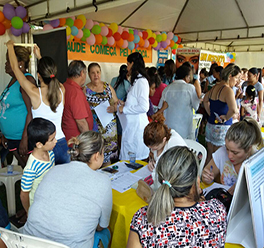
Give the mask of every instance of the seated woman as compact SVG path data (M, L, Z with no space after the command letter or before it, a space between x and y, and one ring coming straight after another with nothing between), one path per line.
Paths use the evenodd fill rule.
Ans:
M160 247L208 247L211 245L214 247L224 247L226 229L227 225L226 220L226 211L224 206L216 199L199 202L200 181L197 161L194 154L186 147L173 147L163 154L158 163L157 167L158 181L162 184L155 193L149 205L138 210L132 219L128 241L127 248L152 247L157 244Z
M225 145L218 149L212 156L211 160L205 167L202 174L202 181L209 184L213 181L219 176L221 184L230 186L229 192L233 194L236 182L240 168L242 164L246 159L252 155L259 149L263 146L263 141L260 129L257 122L253 118L247 117L242 121L238 122L232 125L228 130L225 137Z
M96 172L102 165L104 158L104 142L101 134L93 131L87 131L69 140L68 143L74 145L70 152L72 162L54 167L45 175L35 194L34 201L30 208L28 218L24 228L24 233L62 243L71 247L93 247L95 232L100 231L108 226L111 214L112 206L112 192L110 180L106 175Z

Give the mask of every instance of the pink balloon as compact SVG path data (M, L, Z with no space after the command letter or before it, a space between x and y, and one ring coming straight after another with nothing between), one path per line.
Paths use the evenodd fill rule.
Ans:
M74 37L81 39L83 36L83 32L80 28L78 31L78 34Z
M95 20L94 25L99 25L99 22L96 22Z
M158 31L155 32L156 35L160 35L161 33Z
M21 19L25 18L27 14L27 10L22 6L18 6L15 10L16 15L20 17Z
M171 32L170 31L167 35L167 39L170 40L172 40L174 36L175 35Z
M146 38L144 45L144 48L147 48L149 46L149 42Z
M123 42L122 48L124 48L124 49L128 47L128 42L129 41L125 40Z
M118 31L121 35L123 31L123 28L120 26L118 26L118 30L117 33Z
M74 17L76 16L74 16L69 17L73 20L77 19Z
M107 38L108 41L108 45L112 46L115 42L114 36L113 38L112 36Z
M101 33L99 33L103 36L107 36L109 32L109 30L107 26L102 26L101 29Z
M93 25L94 27L94 23L91 19L87 19L85 26L86 29L92 29Z
M125 31L129 32L129 28L124 28L123 31Z
M28 25L29 24L24 22L23 24L22 31L24 33L28 33L30 29L30 26Z
M168 38L166 41L167 45L170 45L170 40Z
M90 35L86 40L87 44L90 45L94 45L96 40L94 34L91 33Z
M50 24L46 24L45 26L44 24L43 31L52 30L53 28Z
M71 36L72 35L68 35L67 38L67 40L69 40Z
M142 37L143 35L141 31L139 31L138 34L138 36Z
M22 28L20 29L16 29L13 27L9 28L11 29L11 33L15 36L20 36L22 33Z

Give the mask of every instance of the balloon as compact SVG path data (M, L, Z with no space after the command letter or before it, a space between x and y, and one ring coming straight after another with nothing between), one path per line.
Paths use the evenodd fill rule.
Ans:
M136 49L140 46L138 44L135 44L135 49Z
M155 40L153 37L150 37L148 40L150 45L154 44Z
M174 36L175 35L171 32L170 31L167 35L167 39L172 40Z
M103 36L107 36L107 35L109 31L108 27L107 26L103 26L102 25L100 34Z
M74 26L72 26L71 29L71 35L76 36L78 33L78 28Z
M158 31L155 32L156 35L160 35L161 33Z
M69 41L70 40L71 42L74 38L74 36L70 35Z
M84 42L86 41L86 37L83 36L81 39L81 41L85 41Z
M53 28L50 24L46 24L45 26L44 24L43 31L52 30Z
M5 18L4 15L2 11L0 11L0 23L4 21Z
M138 33L139 31L135 29L134 30L134 35L138 35Z
M23 21L20 17L16 16L12 18L11 23L14 28L19 29L23 27Z
M55 28L56 26L57 28L60 24L60 20L59 19L55 19L55 20L50 21L50 25Z
M178 35L178 39L177 44L180 44L181 43L181 39Z
M3 35L4 34L6 30L5 26L1 23L0 24L0 35Z
M148 35L149 34L145 31L143 31L142 34L143 36L142 37L144 40L147 39Z
M179 41L178 40L178 36L176 35L174 35L173 40L175 42Z
M117 32L118 30L118 25L115 23L111 23L109 27L112 31L113 33L113 34Z
M94 25L99 25L99 22L96 22L95 20Z
M74 21L76 19L75 16L71 16L70 18Z
M90 45L94 45L95 41L95 37L94 34L91 33L90 35L86 40L87 44Z
M100 23L99 26L102 27L106 25L104 23Z
M86 23L86 19L84 15L78 15L77 18L78 19L82 20L83 24L84 25L80 28L83 28Z
M183 48L183 45L178 45L178 48Z
M161 43L161 47L164 48L166 48L168 45L166 41L162 41Z
M159 34L157 34L156 38L157 42L161 42L162 40L162 36Z
M168 39L167 38L166 42L169 47L170 44L170 40Z
M136 43L138 43L140 41L140 37L139 36L134 34L134 38L133 42Z
M123 34L122 32L121 36L123 40L127 40L129 37L129 33L127 31L123 31Z
M6 30L7 29L11 28L11 21L7 19L3 19L5 20L1 23L5 26Z
M96 35L100 34L101 30L101 27L98 25L94 25L92 28L91 32Z
M101 44L104 45L106 45L108 41L106 36L102 36L102 40Z
M80 38L76 38L76 35L74 38L74 42L80 41L81 39Z
M67 42L69 40L71 35L68 35L67 38Z
M127 40L130 42L132 42L134 39L134 35L130 33L129 32L129 36Z
M16 16L15 10L13 6L9 4L5 4L3 9L3 13L6 19L10 20L15 16Z
M158 45L153 49L157 51L158 50L160 50L161 44L162 43L158 43Z
M124 28L123 31L127 31L129 34L129 28Z
M155 39L154 45L153 43L152 46L153 48L157 47L158 43Z
M118 26L118 30L117 33L118 31L121 35L123 31L123 28L120 26Z
M141 38L143 35L141 31L139 31L138 34Z
M162 33L161 35L162 37L162 41L166 41L167 39L167 34L166 33Z
M151 36L152 38L152 31L149 29L146 30L146 31L148 35L147 38L148 40Z
M174 49L171 51L173 52L171 53L175 55L176 53L176 49Z
M21 29L17 29L13 27L9 28L11 29L11 33L15 36L20 36L22 33L22 27Z
M168 46L173 47L175 43L172 39L170 42L170 45Z
M174 43L174 46L171 48L174 49L174 50L178 48L178 44Z
M122 48L124 48L124 49L128 47L128 41L127 40L123 40L123 43Z
M71 28L70 27L66 25L66 34L68 37L71 33Z
M150 44L149 40L145 40L144 44L144 48L147 48Z
M83 35L86 39L87 38L90 36L90 30L85 28L83 31Z
M123 45L124 41L121 37L116 43L116 44L120 49Z
M230 54L229 58L232 59L233 59L233 54Z
M131 34L135 34L134 33L133 29L129 29L129 33Z
M74 22L74 26L78 28L76 29L82 29L84 25L83 26L83 21L80 19L75 19Z
M107 33L106 37L112 37L112 31L109 27L108 30L108 35Z
M29 27L28 23L24 22L23 24L22 31L24 33L28 33L30 29L30 25Z
M142 39L144 38L140 37L140 39L139 43L138 43L140 47L144 47L145 42L146 41Z
M99 45L99 43L100 45L103 40L102 36L100 34L96 34L98 35L95 35L95 43Z
M86 21L85 28L88 29L92 29L93 25L94 27L94 23L91 19L87 19Z
M69 25L67 26L72 27L74 24L74 20L71 18L67 18L66 21L66 25Z
M113 46L115 42L114 36L113 38L112 36L107 38L107 42L109 46Z
M78 33L75 37L79 39L81 39L83 36L83 32L80 28L78 31Z
M61 27L65 25L66 23L66 18L61 18L59 19L60 25L58 26L62 26Z
M27 14L27 10L22 6L18 6L15 10L16 15L22 19L25 18Z
M121 38L121 36L119 32L115 32L117 33L114 33L113 38L114 36L115 41L119 41Z
M134 42L128 42L128 48L129 50L133 50L135 47L135 46Z

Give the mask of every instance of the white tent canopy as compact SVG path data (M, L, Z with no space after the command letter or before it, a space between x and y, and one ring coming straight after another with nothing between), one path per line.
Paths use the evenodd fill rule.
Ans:
M31 23L47 20L83 14L88 18L99 22L108 23L114 22L125 27L141 29L150 29L154 31L172 31L183 39L182 43L188 46L206 49L208 48L220 51L262 51L264 47L264 6L262 0L255 0L251 1L247 0L143 0L69 0L65 1L59 0L17 0L17 2L28 8ZM15 1L12 1L0 0L0 5L4 5L7 2L16 5ZM93 1L98 8L96 13Z

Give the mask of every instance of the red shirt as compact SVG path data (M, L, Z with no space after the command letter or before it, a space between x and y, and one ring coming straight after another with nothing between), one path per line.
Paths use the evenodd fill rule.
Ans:
M80 133L80 132L77 125L76 120L85 119L86 119L87 122L89 127L89 131L93 129L93 117L91 112L90 107L87 101L84 93L82 90L81 86L72 80L68 78L64 84L63 84L65 88L65 102L63 115L62 120L62 129L65 135L67 141L72 137L77 137Z
M161 83L157 89L156 87L156 90L153 96L150 96L151 102L154 104L152 105L158 106L160 100L162 95L163 90L168 86L164 83Z

